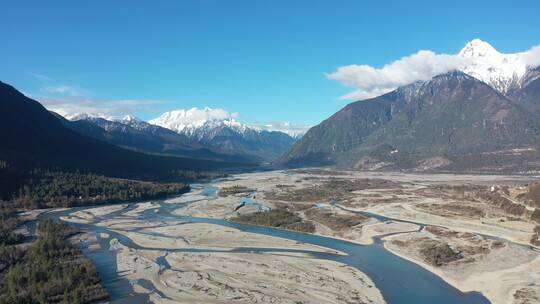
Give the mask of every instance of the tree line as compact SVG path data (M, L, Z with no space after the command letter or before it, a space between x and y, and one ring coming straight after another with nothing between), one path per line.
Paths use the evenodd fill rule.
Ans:
M107 299L106 290L101 286L99 277L95 268L89 260L82 254L81 250L71 244L67 238L77 232L62 222L56 223L49 218L40 222L37 229L38 239L29 246L0 245L0 262L2 266L0 285L0 304L25 303L87 303Z
M168 183L148 182L113 178L92 174L35 169L29 173L29 176L10 201L12 205L18 208L28 209L60 207L70 207L86 205L93 205L158 198L181 193L189 190L189 186L183 183Z

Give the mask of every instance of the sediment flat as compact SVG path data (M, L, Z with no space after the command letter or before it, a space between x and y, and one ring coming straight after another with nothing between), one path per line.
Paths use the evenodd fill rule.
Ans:
M535 177L513 176L356 172L317 170L299 170L239 174L212 184L219 195L208 197L202 188L163 202L173 215L232 220L238 215L273 209L286 209L313 226L313 233L366 245L380 240L387 250L432 272L463 292L475 291L483 293L492 303L532 303L540 298L540 252L531 249L529 242L535 226L527 217L509 214L508 209L481 196L485 191L496 193L504 187L518 187L532 181ZM316 258L311 253L344 254L331 249L260 234L244 232L232 227L170 219L144 219L143 213L160 207L154 201L128 207L124 205L106 206L75 212L62 218L68 221L88 224L107 229L112 234L102 233L117 253L117 269L133 283L135 292L148 294L152 301L162 303L184 302L203 303L222 303L224 298L228 303L336 303L357 302L384 303L384 298L371 279L355 268L333 261ZM130 239L133 248L119 242L115 235Z
M146 294L153 303L342 303L386 303L370 278L357 269L341 263L314 257L314 254L344 255L342 252L323 247L255 233L244 232L235 228L207 223L196 223L170 219L160 220L142 218L140 213L156 208L154 203L140 203L128 208L124 206L105 206L74 212L62 218L68 221L92 225L107 232L81 234L77 238L77 242L86 243L90 250L96 251L101 249L97 238L106 239L111 250L116 253L117 270L121 277L128 279L136 293ZM130 239L128 245L122 243L119 237Z
M377 237L382 238L385 247L393 253L413 262L438 275L450 284L464 292L475 291L481 292L493 303L533 303L540 300L540 253L529 243L536 224L524 216L517 216L510 214L500 206L475 195L476 188L493 190L504 187L519 187L539 178L530 176L496 175L403 173L397 172L359 172L320 170L277 171L235 176L235 180L216 184L218 188L240 186L256 190L253 194L258 202L272 208L286 208L294 211L305 219L314 223L316 234L339 238L362 244L369 244ZM199 212L203 215L205 210L217 205L221 211L211 215L229 219L235 213L226 207L229 196L194 205L191 212ZM446 246L460 255L455 260L444 261L439 265L434 265L426 248L431 246ZM349 186L359 188L341 193L333 189L327 189L331 183L338 183L357 180ZM358 211L379 215L391 219L385 221L363 216ZM442 231L420 229L420 225L428 227L439 227ZM454 190L464 188L466 195ZM302 199L302 194L308 194L309 199Z

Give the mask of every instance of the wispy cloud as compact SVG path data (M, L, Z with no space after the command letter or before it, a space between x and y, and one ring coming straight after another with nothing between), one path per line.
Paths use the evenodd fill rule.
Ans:
M97 100L80 97L55 97L33 96L28 96L37 100L45 106L49 110L57 113L69 119L82 114L87 114L93 116L108 118L119 118L129 114L134 115L144 112L159 113L161 110L160 106L169 103L169 101L161 100L134 100L130 99L112 100Z
M54 81L53 79L49 77L42 74L31 72L28 73L36 79L45 82L50 81Z
M41 73L29 72L28 74L38 81L40 85L39 90L44 94L51 94L57 96L87 96L91 94L91 91L87 89L80 86L67 85Z
M112 100L91 98L92 91L80 86L67 85L41 73L31 72L27 73L37 80L39 84L38 93L25 93L25 95L38 101L44 105L48 110L55 112L69 119L83 114L100 117L109 118L119 118L129 114L140 114L146 112L160 112L160 105L168 103L168 101L158 100L148 100L118 99Z
M85 96L89 94L90 92L89 90L82 88L69 86L67 85L59 85L55 86L46 86L43 88L46 92L54 94L64 95L75 96Z
M307 132L312 126L305 124L295 124L288 122L279 122L273 121L275 122L265 122L267 123L260 122L249 124L252 126L263 130L272 131L279 131L290 135L291 136L296 137L301 136Z

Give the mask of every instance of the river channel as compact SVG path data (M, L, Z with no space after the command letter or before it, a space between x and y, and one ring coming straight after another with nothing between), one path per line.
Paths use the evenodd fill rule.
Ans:
M158 208L144 211L138 215L140 220L179 220L187 222L207 223L231 227L247 232L272 236L325 247L344 253L346 255L299 250L283 249L284 252L295 252L301 251L317 258L335 261L355 267L370 277L382 294L387 303L396 304L421 304L490 303L484 296L476 292L462 293L437 276L414 263L398 257L385 249L379 237L370 245L361 245L328 237L231 222L220 219L200 218L174 215L176 208L182 208L192 202L186 201L176 204L166 203L162 201L154 201ZM194 249L170 249L141 247L126 236L104 227L93 224L68 223L96 236L101 247L98 251L83 247L84 252L96 266L104 286L110 294L112 303L145 303L149 301L148 295L135 293L132 287L133 283L124 278L117 270L116 252L110 245L110 240L115 238L123 245L134 249L157 250L168 252L212 252L212 250ZM207 198L216 198L216 187L211 183L193 185L191 190ZM93 207L82 207L59 211L52 211L41 216L56 219L76 211L87 209ZM136 207L134 203L125 208L99 217L97 221L117 218ZM227 253L234 254L238 252L262 252L269 251L276 252L276 248L257 248L241 247ZM150 290L156 290L150 281L140 280L136 283ZM169 267L166 258L158 258L159 267L163 270ZM376 219L384 221L384 217ZM106 234L108 238L101 238Z

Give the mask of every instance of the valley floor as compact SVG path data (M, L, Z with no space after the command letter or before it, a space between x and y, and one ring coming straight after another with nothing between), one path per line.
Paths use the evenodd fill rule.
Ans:
M311 227L313 233L362 244L380 242L392 253L417 264L434 273L463 292L479 291L494 304L511 303L538 303L540 299L540 252L529 243L536 225L530 218L533 209L517 200L512 194L531 181L532 177L443 174L365 173L311 169L240 174L212 183L218 193L209 195L201 187L179 197L159 202L107 206L68 212L61 218L92 232L79 237L78 241L87 245L90 250L111 250L116 252L116 266L121 277L129 280L136 293L146 295L152 302L227 303L385 303L383 295L368 276L357 269L339 262L316 257L323 254L344 255L332 249L262 234L246 232L235 228L214 224L212 220L236 220L239 215L259 214L263 218L267 210L285 209L301 220L304 225L286 227ZM280 228L283 223L269 219L268 225ZM166 209L170 215L152 216ZM207 222L197 222L196 218L209 218Z
M336 172L316 169L310 170L282 171L237 175L234 180L223 181L217 185L227 195L215 200L201 200L177 210L177 214L203 217L232 218L239 213L248 213L269 208L287 208L315 226L315 233L365 244L380 240L393 253L420 265L464 292L473 291L481 292L494 304L540 302L540 251L529 243L536 225L530 218L533 209L526 205L522 214L515 212L516 206L507 204L523 205L508 193L531 181L532 177L479 175ZM239 199L247 194L241 190L249 191L254 200L238 207Z

